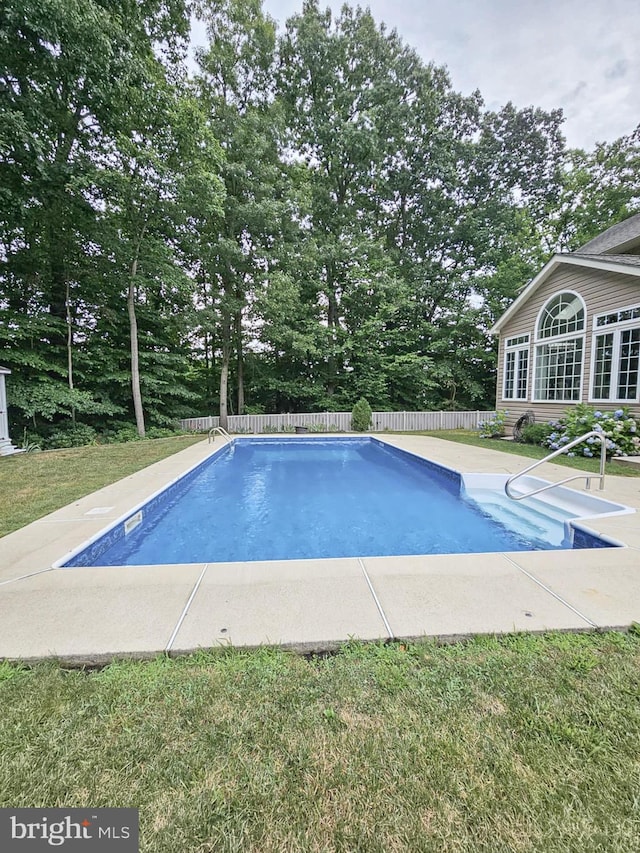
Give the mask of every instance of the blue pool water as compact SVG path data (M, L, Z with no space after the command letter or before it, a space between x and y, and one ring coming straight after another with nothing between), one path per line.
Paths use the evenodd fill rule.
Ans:
M66 565L127 565L298 559L340 557L512 551L558 548L548 542L532 540L512 531L488 517L478 505L460 499L460 477L456 473L369 438L355 439L237 439L142 509L142 521L125 535L123 523L68 561Z

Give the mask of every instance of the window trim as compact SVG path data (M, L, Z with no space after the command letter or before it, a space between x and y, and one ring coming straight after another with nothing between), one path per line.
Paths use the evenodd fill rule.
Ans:
M621 338L623 332L640 328L640 317L633 318L604 325L597 325L598 319L613 314L640 309L640 304L635 304L601 313L593 317L592 330L589 394L588 399L589 403L631 405L640 403L640 376L638 380L635 397L622 399L618 397L617 392L619 385L622 348ZM613 334L612 352L610 397L606 398L596 397L594 393L595 384L596 352L598 338L607 334Z
M530 402L545 404L575 404L583 401L584 394L585 363L586 347L587 311L585 302L581 294L571 289L563 289L555 292L544 301L537 314L534 328L532 385ZM536 397L538 367L541 347L553 343L564 343L581 340L582 349L577 399L563 397L554 399ZM581 330L553 336L539 337L540 322L547 307L552 301L563 294L570 294L578 299L583 311L583 326Z
M511 402L528 401L529 397L529 383L531 363L530 342L530 335L527 333L519 335L513 335L505 339L503 358L502 385L502 400ZM520 362L524 351L527 355L527 370L525 380L525 389L524 396L506 396L507 362L509 354L513 353L515 357L514 362L514 369L513 390L517 393L518 381L518 375L520 368ZM518 343L510 343L514 341L521 341Z
M626 311L640 311L640 302L635 304L623 306L615 310L602 312L593 316L592 329L594 334L599 334L608 329L613 328L618 328L625 325L637 326L640 325L640 317L632 318L625 320L619 320L614 323L598 325L598 320L615 313L619 314Z
M549 297L545 301L540 308L536 317L534 332L534 341L536 344L549 340L556 340L563 337L576 337L585 333L587 326L587 311L585 302L581 294L571 289L563 289L555 292ZM564 333L560 335L556 335L540 337L539 330L544 313L548 305L563 294L570 294L578 299L582 308L583 314L583 325L582 329Z

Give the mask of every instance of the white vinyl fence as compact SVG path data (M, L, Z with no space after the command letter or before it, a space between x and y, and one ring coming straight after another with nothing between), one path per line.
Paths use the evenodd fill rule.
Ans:
M351 412L326 412L324 413L300 413L245 415L229 415L227 428L230 433L264 433L288 431L294 431L295 427L306 427L311 431L347 432L351 430ZM495 415L495 411L471 411L467 412L434 411L430 412L372 412L373 431L424 431L444 429L476 429L480 421L488 419ZM182 429L195 432L208 430L219 425L219 417L211 416L185 419L180 422Z

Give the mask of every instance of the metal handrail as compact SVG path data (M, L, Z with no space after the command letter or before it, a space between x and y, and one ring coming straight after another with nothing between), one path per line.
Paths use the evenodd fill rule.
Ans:
M229 434L225 429L219 426L215 426L209 430L208 437L208 442L211 443L214 439L214 434L217 432L222 436L230 443L234 440L232 438Z
M604 490L606 453L606 445L607 437L599 431L590 431L557 450L507 479L504 488L506 495L513 500L520 500L578 479L586 479L586 489L590 489L591 477L596 476L600 479L599 490ZM600 439L601 444L600 475L591 475L580 474L569 477L557 483L551 483L521 495L512 494L510 490L511 484L540 465L566 452L591 437Z

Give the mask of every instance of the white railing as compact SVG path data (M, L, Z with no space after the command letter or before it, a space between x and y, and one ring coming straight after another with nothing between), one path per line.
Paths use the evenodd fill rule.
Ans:
M506 495L513 500L521 500L578 479L586 479L586 489L590 489L591 480L594 476L600 479L599 489L603 491L605 480L606 445L606 437L603 433L596 431L591 431L581 436L517 473L507 479L504 488ZM601 446L600 472L598 475L578 474L564 479L556 483L550 483L521 495L511 492L511 485L518 479L544 463L568 451L590 438L596 438L600 440Z
M231 433L259 433L292 430L297 426L322 428L327 431L348 432L351 428L351 412L324 412L322 413L299 413L244 415L230 415L227 419L227 430ZM372 431L429 431L443 429L477 429L479 421L489 419L495 415L495 411L427 411L423 412L372 412ZM180 423L182 429L196 432L207 431L219 426L220 419L216 416L183 419Z

